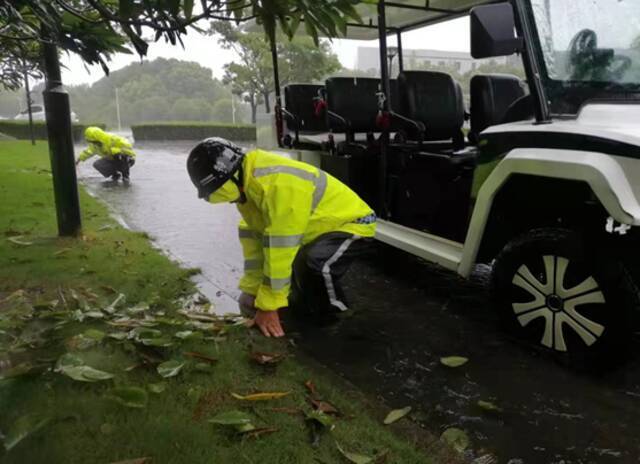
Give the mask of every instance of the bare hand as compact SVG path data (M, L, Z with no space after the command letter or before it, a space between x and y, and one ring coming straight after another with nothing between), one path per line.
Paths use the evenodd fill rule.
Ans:
M274 337L279 338L285 335L284 331L281 325L279 315L277 311L267 311L257 310L254 320L255 323L259 328L265 337Z

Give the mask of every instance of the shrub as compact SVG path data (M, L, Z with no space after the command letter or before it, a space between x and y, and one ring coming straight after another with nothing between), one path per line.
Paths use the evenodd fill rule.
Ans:
M219 123L183 122L170 122L168 123L152 123L136 125L132 125L133 136L136 141L141 141L146 140L150 141L183 140L201 140L210 137L220 137L232 140L249 141L256 141L256 129L254 125L238 125Z
M28 121L2 120L0 122L0 132L20 140L27 140L31 138L29 125ZM85 129L90 126L96 126L105 129L105 124L73 124L73 136L75 141L82 141L83 139ZM43 121L34 121L34 135L36 139L43 140L47 140L47 132L46 123Z

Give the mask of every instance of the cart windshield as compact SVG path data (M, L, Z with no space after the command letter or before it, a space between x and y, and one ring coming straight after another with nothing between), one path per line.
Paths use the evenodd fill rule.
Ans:
M577 112L576 105L587 99L596 97L600 98L640 91L640 0L531 0L531 8L539 40L541 60L543 64L543 76L546 82L553 106L567 112ZM571 102L553 100L562 99L566 91Z

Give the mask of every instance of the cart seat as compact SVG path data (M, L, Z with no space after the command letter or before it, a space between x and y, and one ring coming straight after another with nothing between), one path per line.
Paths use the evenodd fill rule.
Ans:
M316 111L318 99L324 98L324 86L312 84L291 84L286 86L284 90L285 104L284 117L288 130L302 134L315 134L329 132L324 114L316 114Z
M482 131L491 126L503 123L508 109L514 102L524 96L525 92L523 83L518 77L511 75L489 74L491 75L477 75L472 78L470 86L471 100L471 129L469 137L473 143L477 143L478 136Z
M400 101L399 115L409 120L421 123L425 128L424 132L417 131L409 125L407 134L410 140L439 141L452 140L454 148L462 148L464 144L464 136L462 132L462 127L464 123L464 104L462 90L459 84L449 75L445 73L432 71L405 71L399 75Z

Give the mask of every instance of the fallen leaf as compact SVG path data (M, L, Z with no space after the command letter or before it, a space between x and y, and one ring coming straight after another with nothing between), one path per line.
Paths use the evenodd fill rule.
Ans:
M489 412L502 412L502 408L499 407L493 403L487 401L481 400L480 399L477 403L478 406L482 409Z
M110 394L117 402L124 406L132 408L146 408L148 401L148 395L145 389L137 387L120 387L122 388L117 388L111 391Z
M206 361L211 364L218 362L219 361L215 358L196 352L185 352L184 355L185 356L189 357Z
M220 318L218 316L202 313L191 312L185 311L180 311L180 315L181 314L190 319L203 322L220 322Z
M463 453L470 445L470 441L468 435L463 430L456 428L450 428L445 430L441 436L441 439L459 453Z
M236 431L242 434L245 434L252 431L256 430L256 428L253 424L249 423L250 424L244 424L236 426Z
M158 382L160 383L150 384L148 386L149 391L156 394L159 394L165 391L168 385L164 382Z
M203 362L199 362L201 363L196 363L195 367L194 365L195 370L200 371L198 372L210 373L212 369L211 364Z
M448 367L455 368L465 365L469 360L465 357L455 356L451 356L449 357L444 357L440 359L441 363L446 366Z
M259 393L247 395L245 396L234 393L230 394L236 399L246 401L265 401L279 399L289 395L291 392L271 392L267 393Z
M390 412L385 419L384 422L385 425L389 425L394 423L404 417L411 412L412 408L410 406L401 409L397 409Z
M168 338L144 338L139 340L141 343L147 346L160 347L169 347L173 345L173 342Z
M274 365L280 363L285 357L285 355L280 353L253 352L249 354L250 359L257 363L261 365Z
M203 338L203 334L201 332L197 332L191 331L187 330L189 331L183 331L177 332L173 335L177 338L184 340L194 340Z
M366 456L346 451L336 442L336 446L340 453L350 462L356 464L368 464L373 462L373 458Z
M69 252L70 250L71 252L71 248L65 248L63 249L62 249L53 253L53 256L60 256Z
M114 314L116 311L116 307L126 298L124 294L120 293L116 299L108 306L104 308L103 307L103 311L109 314Z
M307 388L311 395L315 396L317 393L316 387L315 387L314 383L310 380L309 380L305 382L305 387Z
M340 415L339 411L331 404L327 402L323 401L316 400L312 398L309 399L315 410L319 411L325 414L334 415Z
M104 339L106 335L104 332L96 329L89 329L85 331L83 335L88 338L98 341L100 341Z
M254 439L256 439L264 435L271 434L279 431L279 429L275 428L256 428L256 429L244 433L244 437Z
M177 376L183 367L184 363L176 360L172 360L163 363L157 366L157 372L163 377L167 378Z
M113 378L115 376L110 373L98 370L84 364L82 360L68 353L62 356L61 356L57 363L56 371L65 375L77 381L90 382L94 382L106 380Z
M207 421L214 424L230 426L238 426L247 425L251 423L252 418L247 414L240 411L234 410L221 413L210 419Z
M119 341L122 341L128 338L128 334L124 332L114 332L108 334L108 337Z
M38 414L28 414L17 419L10 427L4 440L4 446L7 451L9 451L17 445L24 439L40 430L46 426L52 421L51 417Z
M317 422L326 428L332 428L334 424L334 419L330 416L320 411L312 411L306 413L307 420L311 420Z
M24 246L29 246L33 245L33 242L29 242L21 240L24 236L20 235L21 236L17 236L9 237L7 239L8 241L17 245Z

